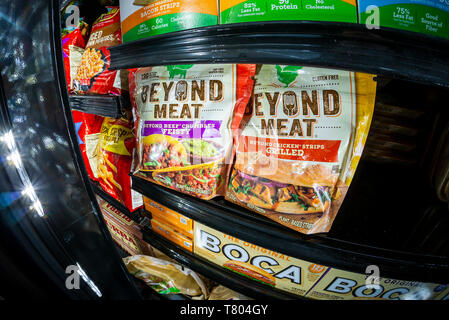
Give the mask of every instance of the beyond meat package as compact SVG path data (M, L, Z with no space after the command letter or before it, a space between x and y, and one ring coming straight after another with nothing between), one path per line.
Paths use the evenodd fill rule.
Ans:
M124 71L109 70L110 62L110 53L108 48L115 45L121 44L120 15L119 7L110 7L108 12L101 15L94 23L92 27L91 33L75 77L73 81L73 88L76 93L111 94L120 95L122 89L127 89L126 78L121 79L121 75Z
M117 119L105 118L104 119L101 129L98 151L98 159L97 168L98 180L101 186L109 195L118 200L123 204L132 212L143 205L143 200L141 195L131 189L131 178L129 174L131 170L133 158L133 152L135 152L135 138L132 129L132 123L128 120L124 118Z
M217 0L124 0L120 0L121 18L121 24L123 36L123 43L165 33L194 28L216 25L218 22L218 5Z
M376 84L371 75L329 69L279 65L263 65L256 75L253 99L242 121L241 131L237 142L235 163L232 170L226 193L226 199L264 215L281 224L303 233L328 232L346 194L361 155L368 134L374 106Z
M255 65L179 65L142 68L130 74L130 84L131 100L137 110L138 161L135 174L169 188L204 199L210 199L217 195L223 195L228 169L233 150L233 135L238 127L251 94L253 82L251 78L255 72Z

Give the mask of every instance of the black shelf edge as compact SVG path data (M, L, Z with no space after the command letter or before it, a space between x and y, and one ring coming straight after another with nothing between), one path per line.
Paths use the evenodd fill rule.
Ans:
M172 243L146 227L143 231L143 236L144 240L171 258L194 271L222 285L251 298L265 300L269 299L286 300L311 300L301 296L291 294L287 292L272 288L234 273L193 254Z
M107 193L103 190L97 182L91 180L90 183L95 194L99 196L105 201L107 202L129 218L138 224L142 222L141 208L138 209L132 212L121 203L112 197Z
M104 200L113 206L122 213L135 222L140 224L142 221L141 209L131 212L124 206L119 202L106 193L95 181L90 181L93 191ZM149 288L146 284L142 284L147 294L144 295L152 298L156 300L192 300L184 295L178 294L172 294L170 295L160 294L150 287ZM125 253L125 256L129 256L117 243L115 245L123 259ZM145 233L145 227L142 226L142 232ZM137 282L142 280L136 279Z
M301 260L351 272L365 274L367 266L372 265L379 266L381 277L402 280L447 284L449 283L449 258L443 257L422 255L367 246L328 238L324 234L304 235L287 228L251 211L233 205L223 200L211 200L207 201L194 198L152 183L132 175L132 188L139 192L143 195L155 200L165 206L214 229L273 251L279 252Z
M308 21L277 21L272 22L258 22L220 25L186 30L155 36L111 47L111 69L124 69L160 65L213 63L254 63L304 65L348 70L369 73L441 86L449 87L449 40L408 31L386 28L370 30L361 24Z
M123 116L125 110L130 108L130 102L128 94L124 94L119 96L107 95L78 95L70 94L69 99L71 109L101 116L113 118L119 118Z

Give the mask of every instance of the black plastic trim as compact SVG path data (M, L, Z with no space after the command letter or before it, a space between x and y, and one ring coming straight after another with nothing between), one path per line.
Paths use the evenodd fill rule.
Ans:
M224 200L212 200L206 201L190 197L157 185L135 176L132 176L132 188L139 192L143 195L154 199L167 207L214 229L268 249L283 253L302 260L348 271L364 274L368 265L379 265L382 277L403 280L438 283L443 284L449 283L449 259L443 257L422 255L383 249L327 238L325 234L304 235L287 228L251 211L235 206Z
M103 236L112 244L114 243L112 237L109 232L98 205L96 201L94 192L90 186L89 180L86 168L83 164L83 159L81 155L81 151L77 143L77 137L73 123L70 100L67 88L67 84L64 70L62 45L60 37L61 33L60 12L63 8L60 1L56 0L52 0L50 6L50 23L53 32L50 33L52 40L50 44L52 48L52 57L54 65L54 70L59 89L58 93L61 99L61 103L64 114L68 136L70 143L70 147L75 163L77 163L77 170L84 184L87 193L91 201L93 208L93 213L95 217ZM135 285L131 280L132 279L121 259L117 251L113 256L121 272L121 276L120 280L127 280L126 287L122 287L123 292L129 292L129 299L141 300L142 298Z
M93 181L91 181L91 185L94 193L101 197L104 200L113 206L118 210L137 223L140 224L140 223L142 219L141 210L140 208L132 212L125 206L121 203L112 197L101 188L97 182Z
M143 233L144 240L171 258L177 261L183 265L202 275L219 283L235 291L255 299L265 300L269 299L292 300L309 300L304 297L288 293L259 283L234 273L223 268L185 250L160 236L151 230L146 228Z
M131 213L129 210L118 201L105 192L95 181L91 181L92 188L95 194L99 196L104 200L135 222L139 224L142 220L142 216L140 213L141 210L137 210ZM147 299L156 300L192 300L189 298L181 294L175 294L165 295L157 293L156 291L149 287L145 287L141 292L142 296L147 297ZM119 246L117 244L116 247L123 257L125 257L129 255Z
M130 108L129 95L124 94L120 96L106 95L69 95L69 98L71 109L80 111L101 116L113 118L120 118L126 113L123 111Z
M111 69L125 69L148 66L199 63L254 63L304 65L325 67L370 73L449 87L449 41L445 39L397 29L383 28L369 31L364 25L347 23L304 21L283 21L281 22L260 22L220 25L186 30L155 36L111 47Z

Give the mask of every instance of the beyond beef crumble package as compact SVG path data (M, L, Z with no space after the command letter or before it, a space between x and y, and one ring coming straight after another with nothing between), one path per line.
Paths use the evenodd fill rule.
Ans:
M376 85L373 75L336 70L296 66L272 65L263 65L256 75L252 102L248 107L242 122L240 135L237 140L236 158L227 187L226 199L250 209L292 229L308 234L328 231L342 203L355 171L367 137L374 107Z
M179 65L142 68L130 73L130 85L131 101L136 109L138 148L138 161L135 174L163 186L204 199L210 199L217 195L224 195L225 184L233 149L233 135L238 128L246 106L251 95L255 65L243 65L229 64L227 65Z

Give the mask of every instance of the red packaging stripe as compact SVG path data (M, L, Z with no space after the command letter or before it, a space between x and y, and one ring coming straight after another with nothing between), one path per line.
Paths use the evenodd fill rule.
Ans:
M338 153L341 142L341 140L302 140L280 139L265 138L248 136L240 136L238 147L238 152L246 153L247 152L261 152L267 156L273 156L285 160L305 161L328 162L338 162Z

